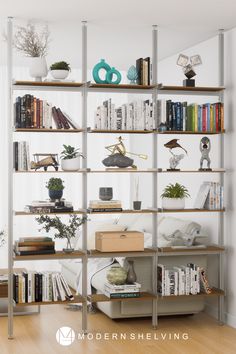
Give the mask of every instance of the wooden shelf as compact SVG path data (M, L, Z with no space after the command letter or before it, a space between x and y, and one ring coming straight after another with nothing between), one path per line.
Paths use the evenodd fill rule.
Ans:
M55 174L64 173L83 173L88 172L88 169L81 169L77 171L64 171L62 170L56 171L53 169L54 170L50 170L44 171L43 169L41 170L36 170L38 171L33 170L21 171L14 171L15 174L27 173L34 174L44 174L51 173Z
M158 210L153 209L149 209L137 210L128 209L126 210L118 211L114 211L98 212L88 211L88 214L110 214L108 213L117 214L147 214L158 213Z
M75 303L83 303L85 302L85 298L84 298L80 295L75 295L75 292L71 289L72 292L74 296L74 298L73 300L57 301L46 301L40 302L22 303L18 303L14 305L18 307L33 306L50 305L66 304Z
M88 301L93 302L91 303L102 302L108 302L127 301L144 301L156 299L156 296L150 293L146 292L142 292L139 298L129 298L115 299L111 299L104 295L105 294L100 294L88 295Z
M108 258L106 257L113 258L114 256L119 257L143 257L152 256L156 254L156 250L154 249L149 248L145 248L144 251L131 251L123 252L125 251L119 252L101 252L97 250L88 250L88 254L87 252L89 258Z
M69 259L82 258L86 254L81 251L75 251L71 253L68 254L63 252L64 251L56 251L56 253L55 254L51 254L33 255L23 255L25 256L14 255L13 260L16 261L20 261L39 260L52 260Z
M77 214L75 215L79 214L83 214L87 212L86 211L82 209L78 210L77 210L69 212L61 212L53 213L55 212L51 213L47 212L46 213L44 212L42 213L38 212L30 213L32 212L19 211L15 211L15 215L18 216L27 216L40 215L44 214L42 215L64 215Z
M154 132L153 130L108 130L94 129L90 129L89 128L88 133L111 134L150 134Z
M217 288L213 288L212 293L208 294L204 293L199 293L195 295L177 295L163 296L159 294L158 296L158 300L170 300L168 299L175 300L181 298L201 297L210 297L221 296L225 296L225 292L222 290Z
M224 169L220 168L218 169L212 169L211 171L205 170L178 170L180 171L176 170L177 171L173 170L171 171L169 170L163 169L160 171L159 169L158 173L171 173L169 174L176 173L224 173L227 171Z
M158 211L158 213L188 213L192 212L199 213L206 213L219 212L223 212L226 210L224 209L217 209L213 210L203 209L174 209L168 210L170 209L165 209L159 208Z
M83 129L55 129L37 128L17 128L13 131L19 133L23 132L34 133L76 133L83 132Z
M130 90L128 89L143 90L148 90L153 89L157 86L155 85L141 85L133 84L135 85L129 84L105 84L89 83L89 88L101 88L106 89L106 88L110 89L110 88L119 90L120 89L125 89Z
M157 132L157 134L172 135L172 134L189 135L217 135L225 133L225 130L219 132L205 131L206 132L198 131L169 131Z
M225 249L226 248L215 245L208 245L210 246L199 248L201 247L178 248L166 247L162 247L158 248L158 256L162 256L179 255L192 254L190 255L199 254L217 254L221 253L225 251Z
M226 89L223 87L216 87L198 86L194 87L180 86L169 86L160 84L158 87L159 91L160 89L159 93L163 91L180 91L180 92L184 91L188 91L189 93L198 92L203 92L207 93L211 92L214 93L218 93Z
M151 168L143 170L139 170L134 168L110 168L112 169L95 170L88 170L88 173L149 173L158 172L158 169L153 169Z
M45 81L17 81L13 82L13 87L16 86L30 86L35 87L33 86L40 87L61 87L65 88L70 87L76 88L84 86L83 85L83 83L75 82L62 82L64 81L59 82L51 81L53 82Z

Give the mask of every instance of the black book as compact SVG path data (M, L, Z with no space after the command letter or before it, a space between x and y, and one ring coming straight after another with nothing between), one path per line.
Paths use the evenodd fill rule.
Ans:
M25 278L25 302L28 303L28 273L26 272L24 272L22 273L24 278Z
M35 275L35 302L39 302L40 301L39 298L39 274L37 273L35 273L34 277Z
M21 121L20 126L22 128L26 128L26 95L24 95L21 99L21 104L20 109L21 113L20 118L20 123Z
M20 302L19 301L18 292L19 282L19 278L18 274L14 273L13 276L13 298L16 303Z
M55 254L55 250L53 249L45 249L45 250L29 251L15 251L16 255L22 256L25 255L36 255L51 254Z
M167 100L166 103L166 121L167 129L170 130L171 130L172 116L172 111L171 102L172 102L171 100Z
M13 165L16 171L18 171L18 142L14 142L13 145L13 157L14 165Z
M151 81L151 77L150 62L150 57L148 57L144 59L148 64L148 73L147 74L148 80L147 84L150 85Z
M26 124L26 128L31 128L32 124L31 119L31 95L27 94L28 95L24 95L26 96L25 103L26 107L25 105Z
M143 84L142 80L143 74L143 58L140 58L136 60L136 68L138 76L137 83L138 85L142 85Z
M21 98L20 96L16 98L15 107L15 128L21 128Z
M42 300L43 288L43 276L40 272L39 274L39 301L42 302L43 298Z

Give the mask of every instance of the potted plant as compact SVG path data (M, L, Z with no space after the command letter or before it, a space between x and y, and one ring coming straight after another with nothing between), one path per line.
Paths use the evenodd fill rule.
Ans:
M40 231L44 229L47 233L52 229L56 230L57 231L54 235L55 238L64 239L66 239L67 243L66 248L63 248L63 252L70 253L74 251L71 244L71 239L75 236L76 232L83 223L87 220L87 216L79 217L76 215L70 215L69 219L68 224L62 222L60 218L58 216L52 217L47 216L49 215L40 215L42 216L36 218L36 221L41 225L43 225L42 229L38 230Z
M70 71L71 71L70 64L64 61L59 61L61 62L56 62L50 66L51 75L52 75L54 79L58 79L61 80L66 79Z
M6 236L3 230L1 230L0 233L0 247L2 247L6 242Z
M162 208L165 209L184 209L185 205L185 198L190 196L186 187L177 183L173 184L169 183L165 188L161 196L162 200Z
M83 154L79 152L79 148L76 149L76 148L69 145L63 145L64 150L61 153L61 166L64 171L76 171L80 169L80 157L85 158Z
M47 189L48 187L49 192L49 196L51 200L61 199L63 194L63 189L65 188L63 184L63 182L61 178L50 178L48 182L46 184Z
M46 77L48 72L45 56L47 55L48 50L49 36L50 34L47 26L44 26L41 31L37 33L34 25L30 21L26 27L19 26L16 33L14 37L13 44L16 49L21 52L25 54L26 56L31 58L31 62L29 70L31 76L35 78L35 81L42 81L42 77Z

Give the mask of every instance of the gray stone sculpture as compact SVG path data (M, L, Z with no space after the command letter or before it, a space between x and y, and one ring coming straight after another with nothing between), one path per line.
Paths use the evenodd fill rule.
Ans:
M200 161L200 169L198 170L207 170L211 171L212 169L210 168L211 160L209 156L209 155L211 148L211 143L209 138L205 136L205 137L202 138L200 142L200 146L201 156L202 154ZM206 159L207 163L207 168L203 168L203 164Z

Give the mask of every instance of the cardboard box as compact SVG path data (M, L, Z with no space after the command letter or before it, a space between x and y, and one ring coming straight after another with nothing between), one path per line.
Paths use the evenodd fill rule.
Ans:
M144 235L142 232L134 231L100 231L95 233L95 246L96 250L103 252L108 252L139 251L144 251Z

